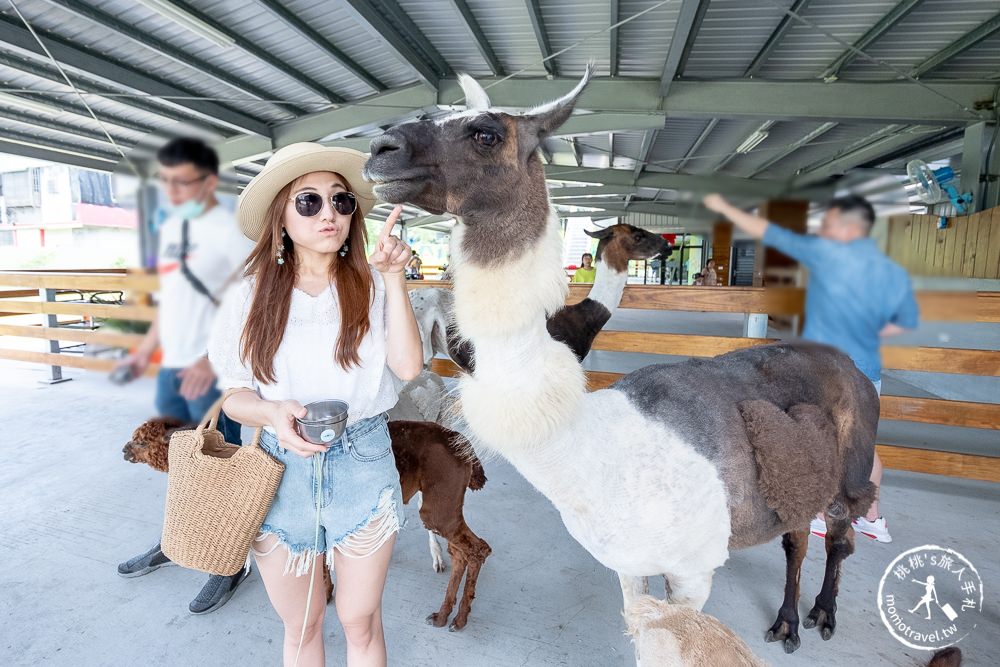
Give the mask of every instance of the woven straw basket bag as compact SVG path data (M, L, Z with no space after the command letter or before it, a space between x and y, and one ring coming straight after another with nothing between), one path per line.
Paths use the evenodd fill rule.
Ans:
M259 446L261 429L257 429L250 445L241 447L226 443L221 433L215 427L223 402L232 392L226 392L211 408L196 430L176 431L171 437L168 452L169 474L161 548L165 555L179 565L217 575L233 575L245 566L251 546L270 507L284 471L284 466Z

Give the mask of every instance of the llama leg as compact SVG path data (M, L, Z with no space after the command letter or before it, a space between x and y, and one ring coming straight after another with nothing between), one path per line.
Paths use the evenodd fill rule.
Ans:
M854 533L850 518L832 519L827 515L827 531L825 542L827 555L824 579L820 593L816 598L814 606L803 622L803 627L807 628L818 627L823 640L828 640L834 635L836 624L836 599L839 589L840 567L844 559L854 552Z
M429 530L428 531L429 548L432 560L432 566L435 572L440 573L445 571L446 567L443 557L443 551L435 533Z
M698 611L702 609L710 594L714 571L710 571L706 573L697 573L680 576L672 574L664 575L667 582L669 600L672 604L676 604L692 608Z
M427 616L426 622L437 627L443 627L447 622L449 616L455 605L458 589L464 575L467 566L467 562L464 554L449 543L448 551L452 562L452 571L443 601L439 611Z
M465 581L462 598L455 618L450 627L451 631L460 630L466 626L471 609L472 601L475 597L476 586L480 570L486 559L491 553L491 549L488 544L469 529L464 523L461 529L464 534L462 541L467 550L465 555L467 564Z
M784 534L782 544L786 557L786 579L784 599L776 620L765 636L766 642L783 641L783 647L786 653L792 653L801 646L798 632L799 618L797 607L800 590L800 580L801 566L807 551L809 531L797 531Z
M623 614L627 613L632 604L640 595L645 594L648 590L648 580L644 577L633 577L618 573L623 596ZM634 641L636 667L641 667L639 643Z

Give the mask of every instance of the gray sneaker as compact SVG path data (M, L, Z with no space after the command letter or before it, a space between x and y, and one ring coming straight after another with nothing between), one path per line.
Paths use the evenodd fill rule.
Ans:
M200 615L212 612L222 607L233 595L238 586L249 576L251 569L249 565L236 574L231 576L211 575L196 598L189 605L189 611L193 614Z
M117 566L117 571L120 576L128 578L142 576L162 567L176 565L171 560L164 555L161 549L161 545L159 543L150 550L125 562L121 563Z

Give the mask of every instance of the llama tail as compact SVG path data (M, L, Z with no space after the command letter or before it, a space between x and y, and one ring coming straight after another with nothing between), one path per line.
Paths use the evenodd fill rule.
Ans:
M457 457L470 463L472 467L471 476L468 488L474 491L480 490L485 486L487 479L484 469L470 442L463 436L456 432L452 431L451 436L447 441L447 445Z
M482 464L476 456L472 462L472 472L469 484L469 489L475 491L480 490L485 486L487 479Z

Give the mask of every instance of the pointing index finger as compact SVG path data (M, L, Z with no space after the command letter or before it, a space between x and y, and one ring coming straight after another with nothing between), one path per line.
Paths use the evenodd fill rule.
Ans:
M391 232L403 210L401 205L396 205L387 218L384 227L379 236L379 240L380 244L390 236Z

